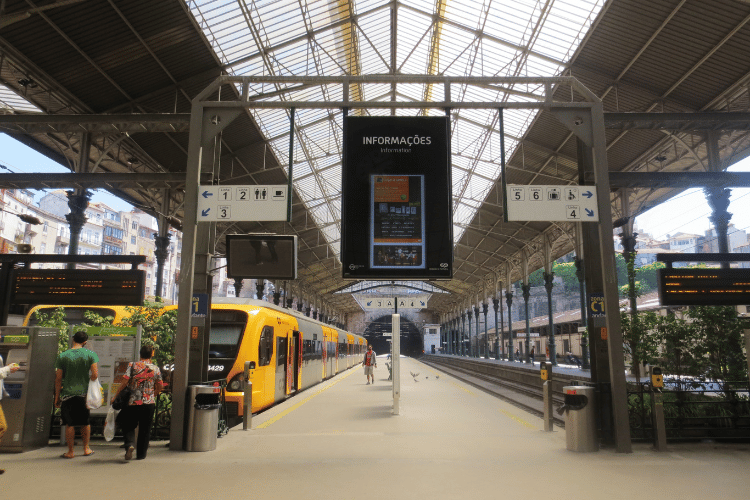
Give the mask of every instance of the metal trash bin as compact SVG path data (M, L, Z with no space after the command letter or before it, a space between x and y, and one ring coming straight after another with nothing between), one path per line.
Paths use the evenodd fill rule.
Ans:
M203 385L188 386L188 399L189 409L186 451L212 451L216 449L220 403L221 388L217 386Z
M564 405L557 411L565 412L566 450L582 452L593 452L599 449L598 444L594 402L595 388L584 386L564 386L563 391L565 400Z

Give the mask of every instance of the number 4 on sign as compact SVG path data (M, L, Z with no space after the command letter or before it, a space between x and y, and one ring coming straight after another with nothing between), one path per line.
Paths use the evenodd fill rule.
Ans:
M580 211L580 207L578 206L573 206L569 205L566 207L566 211L567 219L578 220L582 219L581 218Z

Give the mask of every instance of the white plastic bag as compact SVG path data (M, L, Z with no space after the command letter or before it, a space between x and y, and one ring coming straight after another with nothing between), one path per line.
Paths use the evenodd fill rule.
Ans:
M89 383L86 401L86 405L88 409L97 409L101 407L103 403L103 389L100 382L98 378L92 382L90 379Z
M116 418L120 411L121 410L116 410L110 406L106 417L105 422L103 433L104 437L106 441L110 441L114 438L115 432L115 422Z

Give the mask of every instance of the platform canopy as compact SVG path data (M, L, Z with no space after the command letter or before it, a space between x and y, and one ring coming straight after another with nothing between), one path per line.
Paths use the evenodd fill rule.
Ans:
M146 173L183 173L187 162L187 116L191 100L220 75L251 76L434 75L441 76L574 77L603 101L605 113L613 113L607 132L609 169L613 172L709 172L707 136L717 137L721 170L749 154L748 119L750 72L750 3L742 0L503 0L492 1L450 0L262 0L2 0L0 10L0 129L74 170L84 132L91 132L89 163L81 172ZM433 284L447 293L432 293L429 309L444 313L495 290L496 276L520 279L521 252L528 253L531 271L544 265L543 240L553 241L551 259L573 250L573 226L566 222L503 222L497 109L456 109L451 112L454 250L454 279ZM268 232L299 235L299 288L341 312L361 310L349 293L335 293L353 284L340 279L342 110L310 109L295 113L294 191L292 223L233 223L219 226L217 233ZM223 184L283 184L287 181L289 112L283 109L249 109L223 131L211 174ZM549 111L516 109L505 111L505 142L509 184L577 184L578 178L576 139ZM165 195L171 197L169 219L178 227L183 215L181 186L136 183L112 185L109 190L152 214L160 212ZM412 84L358 84L350 90L350 99L441 102L443 89L431 84ZM614 218L641 213L684 189L633 184L627 191L629 213L621 213L620 192L612 192ZM323 82L290 89L272 83L254 90L268 100L332 98L329 87ZM501 103L531 99L539 88L516 86L487 86L478 96L454 91L453 99L480 99ZM440 114L438 109L398 109L396 115ZM228 83L214 95L236 98L241 89ZM552 88L556 101L573 100L568 87ZM692 121L676 113L712 112L715 116ZM116 115L110 124L89 115ZM362 114L377 115L391 110L361 109Z

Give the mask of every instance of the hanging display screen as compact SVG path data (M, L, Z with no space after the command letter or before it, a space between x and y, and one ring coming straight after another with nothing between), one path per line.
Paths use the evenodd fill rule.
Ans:
M450 279L452 275L452 229L449 130L449 120L445 117L344 117L344 150L342 224L342 249L343 277L362 279Z
M252 279L274 279L293 280L297 278L297 237L292 235L248 234L226 235L227 276L231 278Z

